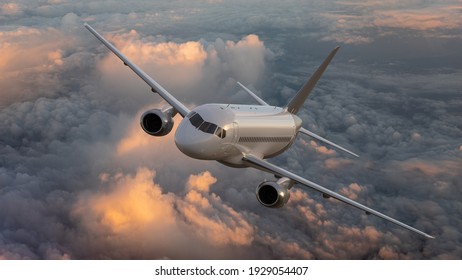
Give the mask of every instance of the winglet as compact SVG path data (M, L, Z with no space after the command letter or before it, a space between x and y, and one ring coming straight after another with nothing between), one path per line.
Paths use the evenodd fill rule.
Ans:
M318 68L315 73L314 73L306 84L302 87L294 98L290 101L286 107L287 111L293 114L296 114L304 103L308 96L311 92L331 61L337 52L340 47L338 46L334 48L328 56Z

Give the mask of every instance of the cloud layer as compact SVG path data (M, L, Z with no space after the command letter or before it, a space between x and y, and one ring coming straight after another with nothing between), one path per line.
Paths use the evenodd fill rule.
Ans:
M206 259L210 258L301 259L457 259L462 255L461 218L461 126L460 65L453 62L459 59L460 33L460 3L454 0L429 5L422 1L355 2L349 1L314 1L308 5L303 1L173 1L167 4L150 1L133 1L128 4L117 1L24 1L1 4L0 9L0 209L0 259ZM359 153L362 157L357 160L303 136L284 154L270 161L436 236L436 240L427 240L311 191L293 187L289 204L282 209L265 209L255 200L254 189L264 179L274 179L269 175L250 169L236 170L211 162L189 159L176 149L172 133L162 138L150 137L139 128L139 117L145 110L163 107L163 101L83 28L83 21L88 21L112 41L127 55L189 106L210 102L252 102L234 83L240 81L252 87L268 102L282 106L299 88L332 47L332 41L345 43L300 114L306 127ZM333 2L339 11L332 12Z

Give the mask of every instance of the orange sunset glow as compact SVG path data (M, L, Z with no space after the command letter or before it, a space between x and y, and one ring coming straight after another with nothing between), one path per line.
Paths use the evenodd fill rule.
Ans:
M462 4L460 0L428 1L298 1L242 1L129 1L52 1L8 0L0 6L0 259L418 259L460 259L462 255L461 183L462 179L462 95ZM339 52L298 114L305 127L360 154L358 159L301 133L286 152L268 161L341 194L436 236L436 240L423 240L402 229L299 185L292 187L288 204L278 210L261 206L255 197L255 188L264 181L275 181L275 177L257 169L228 167L217 162L191 159L177 149L173 138L182 116L175 116L173 130L164 137L152 137L140 128L140 116L148 110L165 108L167 104L84 28L84 21L90 24L190 109L205 103L256 104L236 83L242 83L271 105L284 107L308 79L332 48L339 45Z

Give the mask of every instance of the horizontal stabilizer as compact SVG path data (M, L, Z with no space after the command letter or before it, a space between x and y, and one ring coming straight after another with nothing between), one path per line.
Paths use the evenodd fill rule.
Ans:
M299 131L301 133L305 134L314 138L320 141L330 145L341 150L350 154L356 157L360 157L358 155L328 140L308 130L304 128L300 128Z
M236 83L240 86L252 97L261 105L262 105L271 106L263 100L254 93L249 89L239 82Z

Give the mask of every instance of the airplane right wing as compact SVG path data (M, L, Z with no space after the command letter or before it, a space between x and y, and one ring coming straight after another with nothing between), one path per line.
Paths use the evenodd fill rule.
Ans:
M108 41L94 29L86 23L83 25L99 40L110 50L123 61L125 65L131 69L142 79L150 86L153 92L157 93L179 113L183 116L187 115L190 111L186 106L179 101L158 83L148 75L140 68L126 57L116 48Z
M435 238L428 234L399 221L361 204L341 195L322 186L299 176L257 157L250 154L246 154L243 158L243 161L247 162L250 166L267 172L282 177L286 177L297 183L311 188L327 196L327 197L331 197L364 211L368 214L372 214L409 230L415 232L428 238Z

